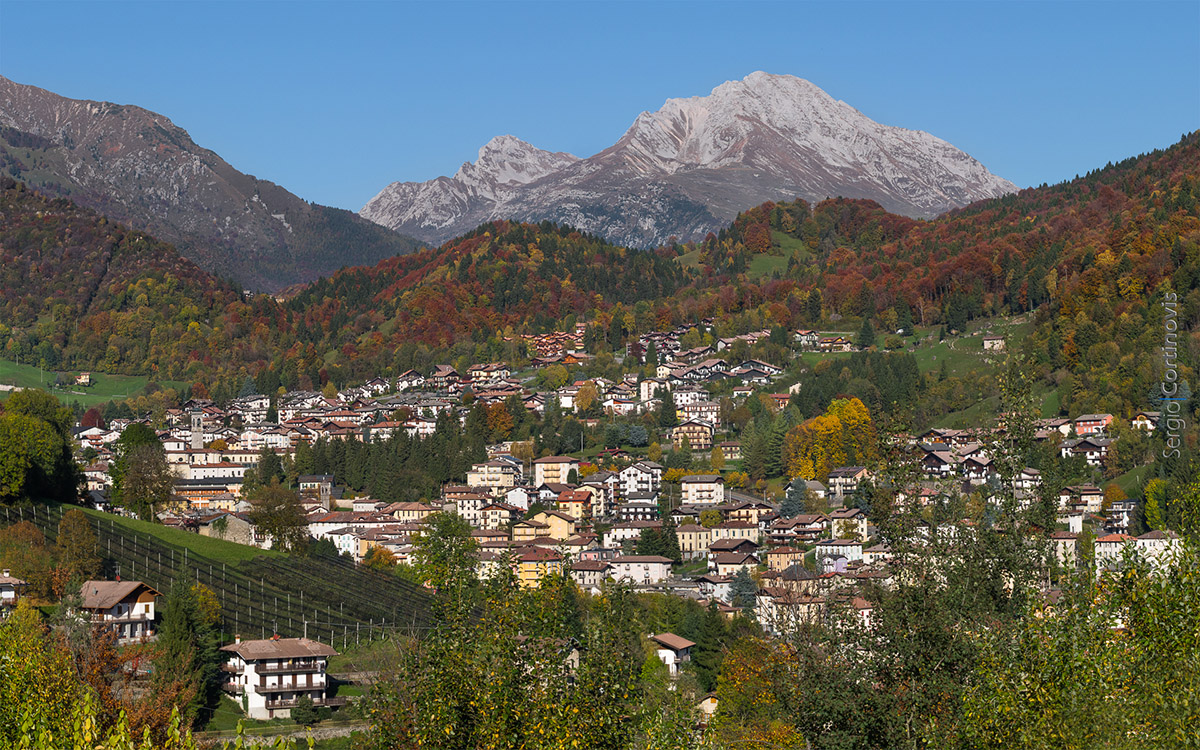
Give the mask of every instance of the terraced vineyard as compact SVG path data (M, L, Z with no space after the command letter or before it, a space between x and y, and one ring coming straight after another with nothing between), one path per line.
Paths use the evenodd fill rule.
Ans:
M197 555L185 545L135 530L123 517L87 510L98 538L99 551L107 575L142 581L165 594L177 579L201 583L213 589L221 603L224 629L231 641L234 634L249 638L268 637L274 633L287 637L306 636L341 648L397 633L418 633L428 627L430 595L418 587L387 574L364 569L342 559L260 555L228 562L206 555ZM2 509L0 526L27 519L42 529L50 543L54 542L64 506L40 506Z

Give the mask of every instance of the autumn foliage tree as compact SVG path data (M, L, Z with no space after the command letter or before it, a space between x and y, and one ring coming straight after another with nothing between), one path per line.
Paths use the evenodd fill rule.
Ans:
M875 448L875 432L871 417L865 405L857 398L832 400L825 413L793 427L786 434L782 450L785 473L790 477L825 480L832 469L843 466L860 464L872 458Z

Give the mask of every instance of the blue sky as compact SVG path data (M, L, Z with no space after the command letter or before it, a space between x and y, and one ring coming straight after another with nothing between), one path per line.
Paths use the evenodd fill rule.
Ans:
M162 113L240 170L277 182L306 199L356 210L388 182L451 174L493 135L511 133L541 148L588 156L614 143L641 111L658 109L668 97L704 95L718 84L760 70L804 77L881 123L925 130L949 141L1019 186L1053 183L1152 148L1168 146L1200 123L1200 2L954 2L950 3L796 2L491 2L84 2L2 0L0 4L0 74L68 96L135 104Z

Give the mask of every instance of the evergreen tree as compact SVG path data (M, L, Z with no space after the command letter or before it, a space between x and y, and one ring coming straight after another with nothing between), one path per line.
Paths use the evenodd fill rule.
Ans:
M743 567L735 575L730 586L731 605L741 608L747 616L753 617L756 603L757 587L747 568Z
M784 497L781 503L779 513L782 518L791 518L804 512L804 500L807 489L804 479L797 477L786 486Z
M243 398L255 395L257 391L257 387L254 378L248 375L244 380L238 393L238 398Z
M876 335L869 317L864 316L860 330L856 339L856 345L861 349L865 350L874 346L876 341Z
M678 417L675 403L672 395L666 388L657 388L655 395L660 402L660 406L658 414L657 423L660 428L668 429L674 427L678 424Z

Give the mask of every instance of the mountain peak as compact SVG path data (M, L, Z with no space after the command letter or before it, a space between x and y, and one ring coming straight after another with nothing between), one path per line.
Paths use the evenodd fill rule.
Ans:
M495 218L552 219L636 247L654 246L670 238L693 239L725 224L743 209L770 200L804 198L813 202L835 196L876 200L887 210L915 217L930 217L971 202L1012 192L1017 188L950 144L925 132L881 125L803 78L757 71L740 80L723 82L705 96L667 99L658 111L641 113L616 144L587 159L542 151L509 135L494 138L481 149L477 162L464 164L453 178L421 183L394 183L363 208L362 216L431 241L441 241Z
M491 138L479 151L476 163L465 162L453 178L477 187L490 183L498 185L523 185L532 182L561 167L579 160L571 154L550 152L539 149L511 135L502 135Z

